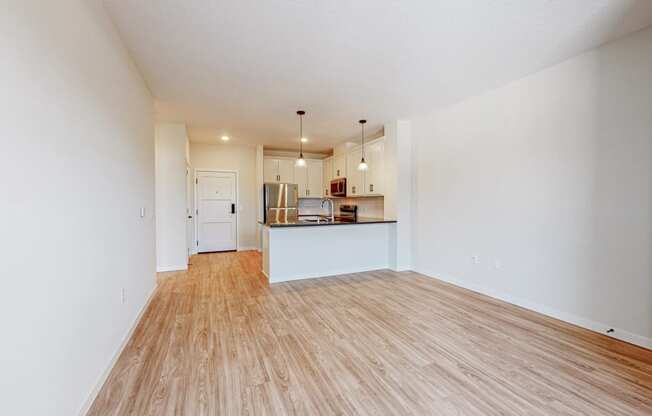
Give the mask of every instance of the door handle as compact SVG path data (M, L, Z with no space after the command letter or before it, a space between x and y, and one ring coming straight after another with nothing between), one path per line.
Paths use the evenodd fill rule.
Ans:
M233 202L231 205L231 213L234 214L235 214L235 205Z

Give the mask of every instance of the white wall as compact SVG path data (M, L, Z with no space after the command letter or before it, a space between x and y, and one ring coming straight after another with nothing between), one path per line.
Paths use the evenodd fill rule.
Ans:
M416 140L417 200L415 224L416 270L466 286L602 331L610 327L616 328L615 336L652 348L652 28L617 41L486 94L473 98L440 112L413 118L413 136Z
M395 235L389 240L396 246L391 249L396 254L391 257L390 266L393 270L410 270L412 266L412 236L413 208L415 195L414 190L414 180L415 172L413 160L413 142L411 134L411 122L404 120L397 120L385 124L384 129L385 137L384 166L385 170L384 199L384 217L388 219L397 219L397 224L394 229Z
M257 223L263 222L264 216L264 208L263 195L262 191L264 183L264 149L263 145L256 145L256 159L255 163L256 177L256 183L255 187L256 191L256 222L255 226L256 240L256 248L260 251L262 251L262 236L263 226Z
M3 145L0 154L0 241L2 288L0 319L3 334L0 346L0 382L2 414L11 415L76 415L111 362L155 285L154 220L154 139L151 97L98 1L52 1L19 0L3 2L0 17L0 92L0 139ZM146 208L146 218L140 218L140 207ZM121 304L121 289L125 290L125 302Z
M157 123L156 128L156 245L157 271L187 270L187 248L186 227L187 215L186 208L187 202L186 197L187 185L186 166L187 136L185 124L169 123Z
M256 222L257 216L256 157L256 146L230 144L209 144L191 143L190 148L191 166L195 169L215 169L238 171L239 217L239 243L240 249L257 249Z

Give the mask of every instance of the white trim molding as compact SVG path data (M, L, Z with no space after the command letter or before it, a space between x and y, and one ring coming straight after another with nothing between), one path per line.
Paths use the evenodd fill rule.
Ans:
M185 265L167 266L163 266L157 267L157 272L182 271L188 269L188 264L183 264Z
M504 292L488 288L474 283L470 283L465 280L424 270L416 270L416 272L428 277L446 282L462 288L466 289L542 314L589 330L606 336L633 344L648 349L652 349L652 339L617 328L615 326L604 323L592 321L583 317L562 311L518 297L513 296ZM607 330L614 330L608 333Z
M110 374L122 353L128 344L134 332L151 302L159 285L155 285L149 294L147 300L141 308L130 329L123 339L120 345L108 365L95 384L86 401L82 406L79 412L79 416L85 416L96 399L101 389L107 380Z
M239 246L237 250L238 251L251 251L253 250L260 251L258 247L254 246Z

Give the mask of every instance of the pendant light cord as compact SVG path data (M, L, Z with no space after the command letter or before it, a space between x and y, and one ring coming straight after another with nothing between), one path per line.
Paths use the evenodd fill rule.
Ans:
M303 116L306 112L302 110L298 110L296 115L299 115L300 119L300 138L299 136L300 144L300 151L299 160L303 160L302 144L303 145L302 137L303 139Z
M365 152L364 145L365 136L364 135L364 126L366 122L366 120L359 120L360 126L361 124L362 143L362 158L361 162L364 161Z
M362 128L362 158L364 159L365 154L364 141L364 123L361 124Z
M300 114L300 155L301 159L303 157L302 148L303 139L302 126L302 122L303 114Z

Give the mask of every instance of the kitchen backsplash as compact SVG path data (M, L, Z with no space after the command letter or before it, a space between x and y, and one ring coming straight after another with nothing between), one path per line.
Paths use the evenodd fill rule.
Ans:
M333 198L336 215L339 211L339 206L345 204L354 205L358 205L358 216L363 217L384 218L384 197L365 197L363 198ZM328 208L321 208L321 199L299 199L299 215L328 215Z

